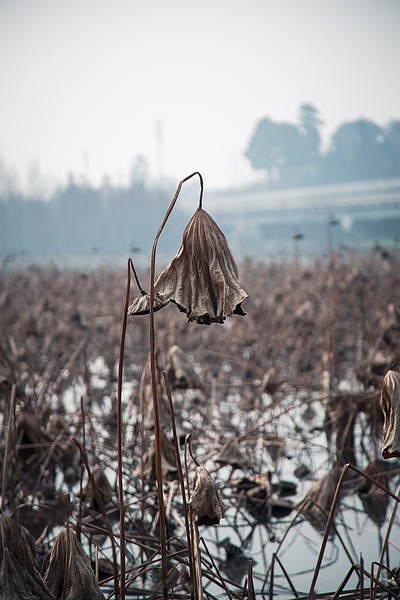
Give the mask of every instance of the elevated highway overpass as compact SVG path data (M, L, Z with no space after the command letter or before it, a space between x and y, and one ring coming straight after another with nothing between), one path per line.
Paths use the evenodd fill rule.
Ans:
M355 250L364 251L378 244L398 247L400 235L400 178L355 182L302 188L247 191L232 191L210 195L205 194L204 207L213 217L226 235L231 247L239 256L251 253L261 256L268 256L279 253L286 254L293 252L293 235L299 232L303 233L302 252L309 254L325 253L327 247L328 223L334 217L337 223L333 237L335 247L350 247ZM187 206L188 210L193 211L193 194Z
M325 220L333 215L337 217L348 215L353 218L358 215L369 218L377 218L378 214L393 215L400 217L400 178L387 179L288 189L270 189L254 191L238 191L216 194L207 198L205 208L217 218L231 224L240 219L260 223L265 223L277 221L293 221L309 219L316 220Z

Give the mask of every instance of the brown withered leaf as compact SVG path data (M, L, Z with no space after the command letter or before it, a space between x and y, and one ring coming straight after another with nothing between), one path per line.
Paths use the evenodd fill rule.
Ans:
M251 462L240 449L237 439L233 439L228 442L223 448L220 454L216 460L221 466L229 465L235 469L249 469L253 466Z
M357 491L363 505L365 511L373 522L379 527L382 527L386 521L386 515L390 497L386 492L366 479L362 479ZM389 480L391 471L397 472L392 464L381 460L373 460L368 465L365 471L369 476L378 481L387 488L389 488Z
M391 369L386 374L383 380L381 396L381 406L384 416L383 434L384 436L382 450L382 455L384 459L396 457L400 457L400 373Z
M169 350L167 356L166 375L171 389L181 389L196 388L198 389L202 387L199 377L195 369L192 361L188 357L186 353L177 345L173 345Z
M336 467L312 484L305 497L306 501L301 511L303 515L316 530L321 536L325 531L329 513L332 503L340 474L340 470Z
M92 480L89 481L86 487L82 492L82 499L86 507L89 511L102 512L102 506L107 511L111 519L118 518L118 514L117 505L114 498L113 490L101 465L95 465L92 470Z
M66 526L56 538L51 552L49 565L44 577L44 581L53 594L58 598L65 600L86 600L89 598L92 600L104 600L104 596L101 591L97 582L89 559L84 553L81 546L71 528Z
M248 297L246 293L240 286L238 280L238 268L229 248L226 238L216 223L208 213L201 208L198 208L184 230L181 245L177 253L170 263L159 276L154 286L156 302L154 310L157 310L169 302L175 303L180 310L186 313L188 321L196 321L200 324L223 323L226 318L234 314L245 315L242 306L243 301ZM143 296L134 300L128 310L128 314L146 314L149 310L149 298Z
M162 467L163 473L167 480L177 479L178 471L176 463L175 452L173 444L168 438L163 429L161 427L160 432ZM156 450L153 442L143 458L143 473L142 470L142 464L139 464L134 474L138 476L143 476L146 481L154 482L157 480L156 465Z
M128 308L127 312L128 316L133 315L140 315L149 314L150 310L150 298L149 294L142 294L142 295L134 299ZM160 294L156 293L154 301L154 312L156 312L168 304L169 300L165 300Z
M53 600L54 598L50 591L46 587L37 570L34 563L34 543L27 533L7 516L0 514L0 600L12 600L18 598L18 600Z
M194 489L188 504L192 508L196 521L198 525L213 525L218 524L223 517L226 511L226 507L224 503L220 498L218 489L212 477L204 467L197 466L194 479Z

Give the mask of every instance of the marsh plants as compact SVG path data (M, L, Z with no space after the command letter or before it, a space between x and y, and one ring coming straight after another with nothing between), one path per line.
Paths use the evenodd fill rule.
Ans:
M336 254L309 264L247 260L240 265L242 288L236 265L224 235L203 206L203 180L198 172L181 181L154 239L149 272L138 273L129 259L124 300L120 271L102 268L87 272L61 271L55 267L0 271L0 365L1 437L0 599L161 598L230 598L399 597L398 576L400 527L398 514L400 382L398 364L400 353L400 260L395 254L375 252L366 257ZM201 196L175 256L156 278L156 245L186 181L198 177ZM132 301L131 278L139 293Z

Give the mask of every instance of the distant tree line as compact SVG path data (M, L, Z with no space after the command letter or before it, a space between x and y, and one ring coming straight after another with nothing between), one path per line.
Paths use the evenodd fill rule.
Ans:
M18 256L52 258L98 255L103 256L129 256L146 255L150 253L154 237L171 198L170 191L149 187L141 181L135 182L125 188L118 188L106 184L98 189L83 183L77 184L72 178L68 185L56 191L52 199L46 202L37 197L26 197L14 191L0 198L0 256L5 257ZM186 214L182 213L177 205L160 240L160 252L175 253L179 245L184 227L188 218Z
M394 120L386 127L382 127L367 119L360 119L341 124L333 134L326 150L322 150L320 129L322 124L318 110L310 103L300 105L298 124L277 122L268 117L262 118L257 124L251 137L245 154L254 169L265 171L269 186L274 187L288 187L393 177L400 176L400 120Z

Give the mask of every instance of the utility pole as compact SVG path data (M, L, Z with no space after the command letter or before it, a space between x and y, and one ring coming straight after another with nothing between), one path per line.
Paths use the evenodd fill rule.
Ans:
M161 119L157 119L155 123L156 152L156 165L158 182L162 183L163 173L163 123Z

